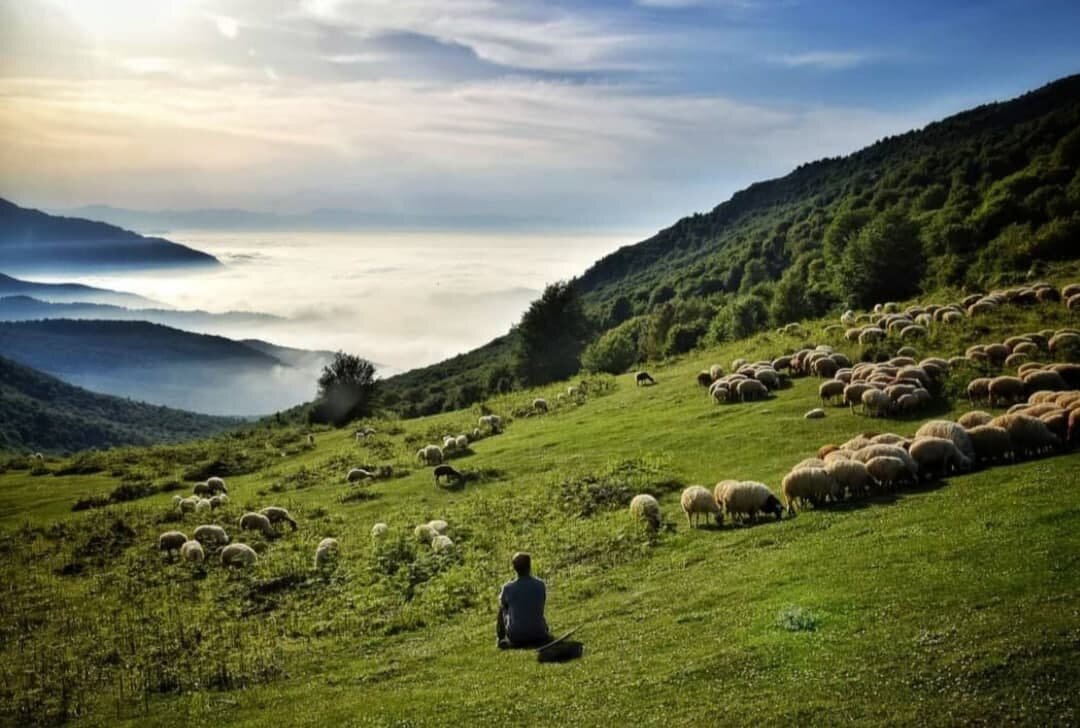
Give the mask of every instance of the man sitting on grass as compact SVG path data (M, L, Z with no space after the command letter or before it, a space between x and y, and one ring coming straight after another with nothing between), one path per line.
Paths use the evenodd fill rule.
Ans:
M513 555L512 562L517 578L505 584L501 590L499 600L500 605L497 624L497 646L502 649L543 646L552 640L544 615L546 588L544 582L531 576L531 558L528 553L520 552Z

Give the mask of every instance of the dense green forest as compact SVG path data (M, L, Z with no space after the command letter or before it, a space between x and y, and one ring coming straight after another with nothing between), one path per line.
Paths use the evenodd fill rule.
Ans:
M209 436L237 426L240 421L230 418L208 416L91 392L65 383L51 376L0 357L0 450L57 452L130 445L155 444Z
M1010 101L985 105L908 133L884 139L854 154L804 164L785 177L752 185L709 212L686 217L642 243L626 246L599 261L572 283L588 316L591 344L580 357L586 368L616 373L641 362L675 355L805 317L944 288L979 289L1039 277L1047 264L1080 256L1080 78L1072 75ZM544 381L521 379L519 329L472 352L383 381L384 404L408 417L459 408L506 388Z

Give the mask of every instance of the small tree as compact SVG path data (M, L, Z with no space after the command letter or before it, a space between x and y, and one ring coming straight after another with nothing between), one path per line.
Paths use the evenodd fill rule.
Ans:
M583 367L590 372L606 372L612 374L621 374L639 360L638 338L642 325L642 319L637 319L625 323L605 333L585 349L581 358Z
M576 291L570 283L560 282L548 286L540 298L532 303L516 329L516 340L514 354L514 368L518 379L526 385L537 385L571 376L581 367L579 358L588 338L590 326Z
M377 384L374 365L363 358L339 351L330 364L324 367L318 381L318 399L314 412L317 421L327 422L339 426L359 417L370 415Z

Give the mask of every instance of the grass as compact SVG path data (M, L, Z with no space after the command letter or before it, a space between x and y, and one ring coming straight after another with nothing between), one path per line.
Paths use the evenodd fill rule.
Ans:
M258 727L277 717L291 725L677 724L1074 725L1080 716L1080 455L1074 454L986 470L885 497L806 512L780 522L689 530L677 504L682 486L730 478L761 480L775 488L793 463L865 429L912 434L922 420L869 420L832 407L824 420L806 420L820 380L802 378L767 402L714 407L693 376L710 363L777 355L802 340L767 334L655 367L656 387L635 387L630 376L595 381L592 395L580 402L555 402L566 384L500 397L486 406L514 418L502 434L477 441L453 465L473 475L461 489L434 488L430 471L411 460L416 447L474 426L477 411L375 425L381 433L360 446L349 431L319 431L311 448L298 428L260 429L195 445L108 451L98 472L57 476L11 467L0 478L0 718L12 724L152 725L185 722ZM217 461L229 468L230 505L213 517L230 531L243 510L274 504L289 507L301 527L272 541L243 536L263 554L255 569L235 573L167 561L155 550L157 533L177 527L189 533L200 520L173 515L170 491L80 512L69 510L78 499L112 493L124 480L187 481ZM537 573L549 583L549 620L556 631L579 625L586 657L565 665L539 665L532 654L494 649L494 600L514 550L531 550ZM1073 322L1061 306L1003 310L991 319L936 332L921 353L955 355L971 343ZM656 494L672 527L650 535L626 516L624 502L642 490ZM435 517L450 521L457 549L439 556L412 539L412 527ZM315 572L311 562L316 543L327 535L342 542L342 557L335 570ZM344 483L348 468L392 464L395 476L363 487ZM548 416L523 416L538 393L554 404ZM377 546L368 533L377 520L391 525L391 536ZM926 416L956 416L968 407L946 401ZM61 471L69 461L49 460L44 470Z

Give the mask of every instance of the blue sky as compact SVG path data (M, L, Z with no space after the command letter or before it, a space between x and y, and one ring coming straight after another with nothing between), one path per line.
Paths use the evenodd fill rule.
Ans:
M240 207L281 212L334 207L403 215L498 215L590 228L647 229L713 206L752 181L784 173L802 162L847 152L976 104L1010 97L1080 69L1080 2L816 2L793 0L653 0L538 3L465 0L0 0L0 162L4 171L2 193L24 203L52 207L99 203L138 208Z

